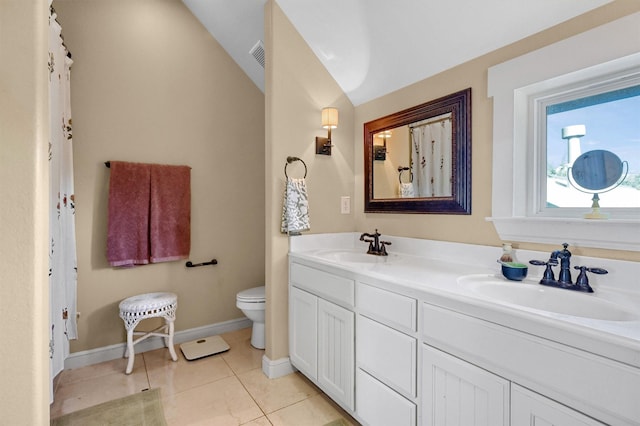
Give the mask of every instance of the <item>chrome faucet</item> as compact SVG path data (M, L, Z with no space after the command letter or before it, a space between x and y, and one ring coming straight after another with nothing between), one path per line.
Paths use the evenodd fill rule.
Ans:
M360 235L360 241L369 242L369 247L367 253L369 254L381 256L388 256L385 245L391 245L392 242L382 241L378 238L382 235L376 229L374 234L364 233Z
M575 266L574 269L581 270L575 284L572 281L570 269L570 264L571 252L567 250L568 244L563 242L563 249L553 251L550 258L547 262L539 260L531 260L529 263L533 265L545 265L546 267L542 278L540 284L553 287L592 293L593 289L590 286L586 272L591 272L597 274L608 274L607 270L600 268L593 268L581 266ZM558 258L560 261L560 271L558 279L556 281L552 267L558 265Z

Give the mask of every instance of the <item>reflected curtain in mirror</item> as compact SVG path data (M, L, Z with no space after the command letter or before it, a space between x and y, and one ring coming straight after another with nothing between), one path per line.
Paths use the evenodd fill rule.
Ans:
M410 125L412 146L411 167L414 178L413 184L414 196L421 197L434 197L451 196L452 192L451 186L452 180L452 137L451 128L452 122L450 113Z

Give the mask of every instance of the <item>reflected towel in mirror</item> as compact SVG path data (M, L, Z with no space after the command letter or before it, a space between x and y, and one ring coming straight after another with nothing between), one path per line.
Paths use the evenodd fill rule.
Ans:
M400 183L399 186L399 196L402 198L411 198L415 197L415 192L413 183L409 182L411 183Z

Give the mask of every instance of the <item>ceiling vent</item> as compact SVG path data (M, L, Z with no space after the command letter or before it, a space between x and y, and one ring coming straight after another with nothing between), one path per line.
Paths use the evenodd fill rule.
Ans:
M249 52L256 60L261 66L263 69L265 66L265 53L264 46L261 40L258 40L258 41L252 48Z

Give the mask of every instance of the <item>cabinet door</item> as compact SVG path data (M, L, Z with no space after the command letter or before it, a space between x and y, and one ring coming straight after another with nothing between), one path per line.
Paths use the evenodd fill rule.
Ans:
M504 379L478 367L429 346L423 345L422 352L423 356L422 399L422 426L460 426L464 425L485 426L509 426L509 382Z
M313 380L317 380L317 315L318 297L294 287L290 287L289 316L289 331L290 360L293 365L304 374Z
M601 426L605 424L596 421L580 413L543 396L530 391L513 383L511 398L511 417L512 425L517 426L521 425L534 426Z
M354 313L322 299L318 300L318 382L325 392L353 411L354 405Z

